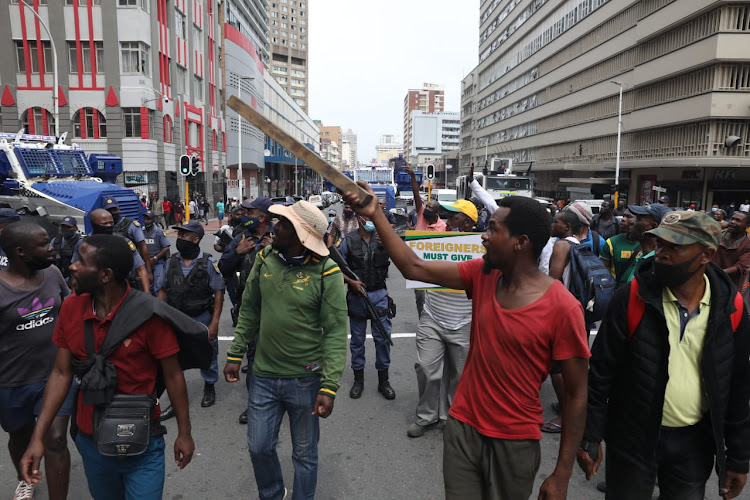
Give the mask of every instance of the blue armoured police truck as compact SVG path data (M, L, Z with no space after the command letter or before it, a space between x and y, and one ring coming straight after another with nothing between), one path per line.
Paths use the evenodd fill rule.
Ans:
M84 151L76 144L65 145L66 133L59 138L41 135L0 133L0 207L10 207L22 215L41 216L55 225L66 215L76 218L80 230L90 233L92 228L88 219L89 212L102 206L103 199L117 199L122 216L142 221L143 206L134 191L115 184L117 176L122 173L122 159L116 156L107 154L92 154L87 158Z

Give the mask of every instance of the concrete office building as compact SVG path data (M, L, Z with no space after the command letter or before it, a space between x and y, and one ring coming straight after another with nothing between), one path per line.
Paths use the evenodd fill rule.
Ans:
M30 1L50 29L57 50L59 87L56 94L59 100L59 131L68 133L68 141L78 143L88 153L109 153L123 157L124 171L121 182L138 192L154 198L184 196L184 184L178 173L178 159L181 154L196 155L201 161L201 173L191 180L192 188L206 194L211 201L223 195L225 127L220 94L223 80L218 61L221 34L217 0L88 0ZM52 46L48 35L29 8L15 0L1 3L0 40L8 49L0 57L0 128L8 133L24 128L30 133L52 134L54 130Z
M422 89L412 89L407 92L404 101L404 123L403 138L404 150L408 152L412 147L409 139L413 136L412 129L411 113L414 111L420 111L424 113L432 113L444 111L444 86L430 83L424 83Z
M750 4L699 0L649 0L637 1L587 0L485 0L480 7L479 65L462 81L462 125L460 165L464 172L472 162L483 163L486 155L514 158L516 165L532 163L540 194L557 197L576 197L609 194L616 175L619 87L623 85L620 188L631 204L655 200L657 189L665 189L674 204L683 206L691 201L704 206L747 198L750 182L750 159Z
M276 142L266 137L266 150L264 178L259 179L259 183L266 186L260 191L269 197L289 195L302 195L306 189L312 193L315 186L319 186L319 179L313 170L306 168L306 164ZM264 116L288 134L304 144L313 151L321 154L321 143L317 123L310 118L270 73L266 73L264 79L265 83L264 92L265 101L264 106Z
M375 162L382 165L387 164L390 159L398 156L398 155L403 153L403 144L397 139L395 135L386 134L381 136L379 142L376 146L376 153Z
M460 132L459 113L445 112L425 113L421 111L412 111L410 116L411 128L411 134L408 138L410 149L405 152L411 164L418 167L428 163L434 163L436 157L441 157L444 153L458 149Z
M304 111L308 112L308 81L309 76L308 65L308 37L309 33L308 16L308 0L273 0L268 3L268 11L270 18L269 34L271 49L271 56L270 69L277 81Z
M269 52L267 2L263 0L225 0L223 4L223 25L224 35L222 47L222 60L225 87L221 91L227 100L233 95L237 95L241 84L239 97L254 108L261 110L264 104L264 76L270 56ZM238 125L240 121L238 114L229 108L224 107L227 120L226 149L227 161L226 197L236 197L241 200L245 196L252 198L259 196L263 192L265 135L245 119L241 119L242 126L241 139ZM238 154L240 141L242 146L242 186L241 190L237 167L240 159Z
M358 154L357 141L357 134L350 129L349 128L346 132L342 133L341 155L342 159L342 169L351 168L356 168L358 163L357 154Z

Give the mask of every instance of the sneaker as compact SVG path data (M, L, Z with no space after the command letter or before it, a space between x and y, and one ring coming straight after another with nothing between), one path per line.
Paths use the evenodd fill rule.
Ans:
M407 435L412 438L421 437L425 432L425 427L420 425L415 422L411 424L407 427Z
M28 500L33 499L33 494L35 486L34 484L30 484L24 481L20 481L15 491L14 495L13 500Z

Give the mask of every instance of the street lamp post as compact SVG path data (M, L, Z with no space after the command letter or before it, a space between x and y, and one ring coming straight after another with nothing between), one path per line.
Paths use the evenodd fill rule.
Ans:
M40 23L46 32L49 38L52 51L53 61L53 84L52 93L53 107L54 129L55 137L59 137L59 109L57 92L58 92L57 52L54 40L48 26L31 5L30 5L24 0L19 0L24 6L29 8L32 13ZM42 52L42 59L43 57L43 50Z
M619 201L619 181L620 163L621 143L622 121L622 109L623 83L616 81L610 81L614 84L619 86L619 95L618 118L617 144L616 149L616 163L615 182L614 205L617 208Z
M240 203L243 199L243 186L242 141L242 127L241 129L242 117L238 112L238 167L237 178L240 195ZM254 80L254 77L246 76L238 76L238 99L241 99L242 80Z
M297 157L295 154L295 171L294 169L295 177L295 183L294 194L295 196L299 196L298 172L298 164ZM295 121L295 125L300 122L304 122L306 121L302 119L298 119L296 120Z

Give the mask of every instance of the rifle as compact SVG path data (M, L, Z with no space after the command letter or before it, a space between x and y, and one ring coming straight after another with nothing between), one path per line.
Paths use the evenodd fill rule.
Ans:
M380 317L375 309L373 304L366 293L361 296L365 304L369 316L372 321L377 327L378 332L383 340L388 341L390 345L394 345L392 341L380 320ZM339 266L343 274L355 281L361 281L359 277L350 269L346 261L335 246L336 245L330 245L329 250L331 259L335 261Z

